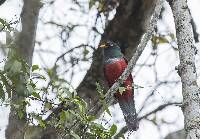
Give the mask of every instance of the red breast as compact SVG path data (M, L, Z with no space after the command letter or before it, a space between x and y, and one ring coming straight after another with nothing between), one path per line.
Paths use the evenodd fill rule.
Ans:
M106 64L105 65L105 69L104 67L105 73L105 77L107 81L109 86L111 87L113 85L123 72L127 66L127 64L125 60L123 59L121 60L119 60L112 63ZM119 99L125 99L127 100L132 99L132 85L133 81L131 75L129 75L129 77L125 80L123 85L124 85L125 88L126 86L126 91L121 95L119 92L115 94L115 98L116 97Z

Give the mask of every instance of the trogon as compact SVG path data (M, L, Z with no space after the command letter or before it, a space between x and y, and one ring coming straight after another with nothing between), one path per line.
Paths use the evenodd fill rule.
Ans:
M117 44L112 41L107 41L102 44L98 47L104 48L104 75L107 81L109 87L111 87L117 80L123 72L127 66L128 65L128 61L125 58L120 48ZM136 131L138 128L138 122L137 117L134 100L134 90L132 86L133 82L133 79L131 74L130 74L120 87L124 87L124 91L122 92L118 90L114 95L115 98L119 104L120 107L124 116L125 121L127 126L130 131Z

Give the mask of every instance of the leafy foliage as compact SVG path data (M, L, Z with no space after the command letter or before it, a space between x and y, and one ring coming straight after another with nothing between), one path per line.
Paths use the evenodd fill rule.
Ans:
M39 73L41 70L38 65L34 65L30 68L26 62L21 59L16 53L10 53L9 57L5 65L4 70L0 70L0 98L4 103L7 99L11 105L16 108L18 115L21 119L26 117L26 107L31 105L30 100L42 103L41 112L32 112L28 113L27 122L32 124L37 125L43 128L50 126L58 130L62 137L67 137L79 139L80 138L100 138L105 139L112 138L115 134L117 130L117 125L112 125L108 130L100 124L95 122L96 116L88 114L87 103L83 99L78 96L75 89L67 82L56 74L56 66L52 69L45 69L46 74L47 72L47 77ZM101 101L107 113L111 115L107 105L104 100L103 90L100 85L96 83L98 91L101 97ZM23 98L15 101L9 101L15 94ZM50 81L46 87L39 87L40 82L47 82L49 77ZM51 110L50 119L44 119L44 115L50 112ZM61 113L56 113L55 109L59 107L63 107ZM48 98L51 94L55 95L53 99Z
M16 23L17 22L11 23L9 23L5 20L1 18L0 19L0 32L4 30L6 31L10 31L14 29L13 28L11 25Z

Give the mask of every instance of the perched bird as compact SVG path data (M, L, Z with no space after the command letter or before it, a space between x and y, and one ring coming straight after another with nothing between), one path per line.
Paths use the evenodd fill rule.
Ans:
M120 47L115 43L111 41L107 41L107 42L99 46L102 48L104 48L104 75L106 79L109 86L110 87L113 85L123 72L127 66L128 65L128 61L125 58L121 51ZM133 80L131 73L121 86L124 88L126 89L121 93L118 91L114 94L114 96L118 102L121 109L123 113L125 121L129 130L132 131L136 131L138 128L138 124L136 111L134 101L134 89L132 88Z

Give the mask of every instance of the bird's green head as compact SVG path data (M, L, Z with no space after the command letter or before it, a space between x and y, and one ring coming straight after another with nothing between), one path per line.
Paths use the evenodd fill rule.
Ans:
M123 56L123 55L119 46L119 45L111 41L107 41L105 42L98 47L105 49L104 50L104 55L105 61L106 59L117 58L122 58Z

